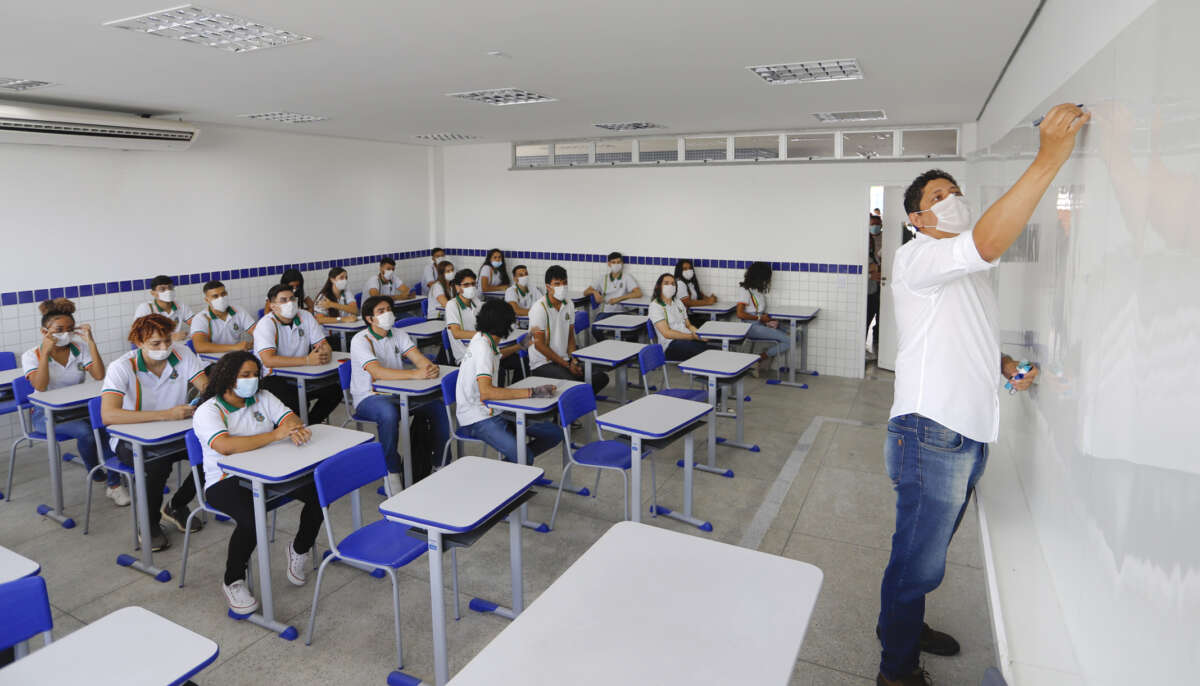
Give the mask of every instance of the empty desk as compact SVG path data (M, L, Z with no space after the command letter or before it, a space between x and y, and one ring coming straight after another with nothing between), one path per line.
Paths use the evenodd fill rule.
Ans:
M682 372L707 378L709 401L715 412L718 405L718 383L733 383L736 396L735 407L736 432L734 441L725 441L716 437L715 420L709 425L708 458L707 464L698 466L701 470L719 474L728 477L734 477L733 471L717 468L715 461L715 449L718 442L756 452L760 451L757 445L745 444L744 439L744 378L754 364L758 363L760 358L756 355L736 352L710 350L679 363L678 368Z
M618 391L618 402L623 405L627 400L627 365L636 359L644 344L610 339L577 349L572 354L572 358L583 360L585 369L585 381L590 384L592 376L592 364L598 364L613 368L615 373L615 381ZM639 318L644 322L646 317Z
M299 414L301 420L306 426L308 423L308 412L307 387L309 383L316 383L322 385L328 382L337 383L338 366L342 361L350 359L347 353L334 353L327 364L272 368L272 374L278 376L294 380L297 386Z
M698 328L697 332L702 340L712 340L721 342L722 350L728 351L731 344L744 341L751 327L751 323L743 322L729 322L710 320Z
M817 372L807 369L807 325L819 314L819 308L804 306L773 306L769 304L766 313L772 318L788 322L792 340L788 363L788 380L768 380L767 384L779 384L803 388L807 388L807 384L796 382L797 366L797 355L800 374L816 376Z
M65 528L73 528L76 522L64 513L62 477L62 467L55 426L56 414L82 410L91 399L100 395L102 386L102 381L87 381L79 384L46 391L36 391L29 396L29 402L43 408L45 419L46 444L48 454L53 507L43 504L37 507L37 512L58 522Z

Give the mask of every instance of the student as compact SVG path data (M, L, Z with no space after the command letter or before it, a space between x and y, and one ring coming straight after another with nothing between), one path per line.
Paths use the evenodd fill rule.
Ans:
M280 279L280 283L289 285L301 309L313 312L314 308L314 301L304 292L304 280L303 275L299 270L293 269L289 269L284 271ZM269 301L263 307L268 312L271 310Z
M193 317L190 330L193 349L198 353L222 354L233 351L246 351L252 348L250 337L256 321L243 309L236 309L229 304L227 290L221 282L213 280L206 283L203 288L204 297L208 306Z
M575 310L572 302L567 297L568 280L566 270L558 265L553 265L545 272L546 295L531 307L529 315L530 335L532 339L532 346L529 351L531 375L580 381L585 380L581 363L570 359L576 348L574 329ZM592 392L597 393L608 384L608 376L602 372L592 371Z
M75 306L73 302L64 298L43 301L40 305L42 339L39 345L27 350L22 356L23 373L36 391L46 391L80 384L89 379L103 380L106 368L88 324L76 324L74 316ZM97 447L91 425L87 418L55 422L56 432L70 436L75 441L82 461L90 471L98 464ZM98 473L92 477L97 481L107 481L106 495L119 507L129 506L129 495L118 474L110 471L107 477ZM31 421L34 431L45 431L45 415L42 406L32 405Z
M134 321L128 338L137 348L124 354L108 367L102 387L102 419L109 426L155 421L181 420L192 417L194 408L187 400L189 384L202 392L208 383L198 357L183 345L173 344L171 338L176 322L160 314L149 314ZM187 460L186 449L174 443L165 449L145 448L146 494L150 520L150 544L153 551L165 549L171 544L159 523L163 516L182 532L190 511L189 504L195 494L196 485L190 473L168 503L163 503L163 489L176 461ZM113 436L110 445L122 463L133 466L134 457L131 443ZM203 521L194 517L191 531L199 531Z
M381 259L379 272L368 279L363 289L363 299L381 295L398 296L400 300L410 298L409 289L395 273L395 259L386 256Z
M309 312L300 309L293 288L286 284L278 284L268 291L270 310L256 323L254 333L254 352L263 364L265 377L261 385L294 411L300 414L299 396L292 380L272 374L272 369L310 365L327 364L331 358L331 349L326 339L326 331ZM308 414L309 426L324 422L342 400L341 390L336 383L319 389L307 391L307 402L317 401Z
M700 285L691 260L681 258L675 266L674 276L678 292L677 296L689 310L694 307L712 305L717 302L717 296L713 294L705 294ZM694 326L698 327L711 318L701 313L691 313L688 318Z
M553 397L556 389L552 383L532 388L515 389L501 388L493 382L498 378L502 358L514 356L516 345L507 350L498 348L498 343L510 334L516 321L512 308L499 301L489 300L481 306L477 320L478 328L465 352L456 385L456 415L459 425L459 433L481 440L496 450L509 462L516 462L518 456L515 430L510 426L511 420L505 412L495 416L485 402L491 400ZM525 429L532 440L527 447L528 461L556 445L562 438L561 429L553 422L530 422Z
M440 266L445 259L445 253L443 249L439 247L435 247L430 251L431 261L424 266L422 273L422 282L427 290L433 286L438 280L443 271Z
M598 318L603 318L626 311L619 303L626 300L640 298L642 293L636 279L623 270L624 262L621 252L613 252L608 255L608 265L609 273L604 275L596 282L585 290L585 295L590 295L596 305L601 305L601 313Z
M772 358L779 354L787 352L791 346L790 337L778 328L779 323L767 314L767 294L770 288L772 273L770 265L765 262L752 262L748 267L740 284L741 290L737 301L736 314L739 320L753 322L749 331L749 339L771 341L772 345L760 355L760 362L754 371L754 377L769 370Z
M437 265L438 276L429 288L427 304L427 319L440 319L442 315L438 308L445 308L450 296L454 291L451 285L455 275L454 265L450 262L444 260Z
M354 335L350 345L351 385L350 390L357 414L377 424L379 437L387 463L390 492L396 494L402 489L402 460L397 450L399 436L398 429L401 408L399 397L388 394L376 394L373 390L374 381L409 379L436 379L440 372L438 366L425 357L406 333L392 328L395 322L392 297L386 296L370 296L363 302L362 317L368 328ZM434 404L428 403L413 410L414 414L434 412ZM428 473L433 465L414 465L414 475ZM416 368L403 368L405 358Z
M231 611L242 616L255 612L260 605L245 582L246 569L257 542L252 493L235 478L227 478L218 463L223 457L254 450L279 441L289 440L298 447L311 439L311 433L295 413L269 392L260 389L261 364L251 352L237 351L223 357L212 367L212 377L193 418L194 431L203 449L203 469L206 498L210 505L232 518L236 524L228 545L222 588ZM324 521L315 486L310 480L287 494L303 503L296 535L287 549L287 578L292 585L303 586L312 565L312 547Z
M135 310L134 320L152 313L161 314L175 322L176 326L172 334L173 341L185 341L189 334L189 324L194 315L188 306L184 303L175 303L175 296L174 281L167 275L158 275L151 279L149 289L152 296L152 301L140 303Z
M319 293L313 309L316 319L320 323L352 322L358 319L358 308L354 299L347 290L348 282L348 273L344 268L334 267L329 270L327 279Z
M649 319L653 324L658 335L667 360L678 361L686 360L707 350L708 346L698 336L696 328L688 319L686 308L677 294L675 277L665 272L660 276L655 285L649 308Z
M512 308L517 316L527 316L531 306L545 295L535 286L530 286L528 282L529 278L527 266L519 265L512 270L515 283L506 290L504 299Z
M510 284L510 279L504 263L504 253L498 249L492 249L479 271L480 292L505 292Z
M473 271L466 269L457 272L452 285L457 295L447 303L445 311L447 328L455 365L460 363L467 346L465 342L474 337L476 332L476 320L481 304L477 299L476 277ZM524 378L524 369L519 356L510 355L519 348L516 344L504 347L501 371L505 372L512 371L517 379ZM497 378L497 385L500 385L501 378Z

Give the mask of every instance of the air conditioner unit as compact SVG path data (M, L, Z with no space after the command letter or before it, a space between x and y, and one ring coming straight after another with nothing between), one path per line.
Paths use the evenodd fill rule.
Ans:
M14 143L105 148L129 150L186 150L199 134L199 129L189 124L103 111L76 109L8 102L0 102L0 143Z

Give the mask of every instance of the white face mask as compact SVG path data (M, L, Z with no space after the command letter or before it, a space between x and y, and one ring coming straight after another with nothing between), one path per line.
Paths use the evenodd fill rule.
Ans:
M525 276L521 276L517 278L517 285L523 288L527 287L528 277L527 275Z
M925 210L920 212L931 212L936 218L936 224L931 226L919 225L916 228L935 228L946 233L959 234L971 228L972 222L970 207L964 197L955 193L931 206L929 210Z
M489 263L495 268L499 268L502 266L503 262L500 260L493 260Z
M56 347L65 347L69 345L73 334L69 332L64 332L62 333L56 333L52 334L56 343Z
M384 270L382 273L382 278L385 280L390 281L394 274L394 270Z
M215 298L209 303L212 309L217 312L225 312L228 308L227 299L224 295L219 297Z
M682 270L682 277L686 280L690 281L695 278L695 273L693 269Z
M260 380L256 377L236 378L234 391L237 396L246 399L254 396L257 392Z
M673 284L664 284L661 289L661 294L665 299L669 299L673 298L676 292L676 286Z
M452 280L454 276L455 272L451 270L452 271L448 271L444 272L444 276L447 281Z
M155 361L162 361L167 359L171 353L171 349L168 348L163 350L155 350L143 349L145 356Z
M279 308L279 315L284 319L292 319L296 317L298 310L298 302L292 301L278 306Z
M341 279L332 282L332 286L340 292L345 290L348 281L345 279Z
M553 287L553 295L555 299L560 301L565 300L567 288L565 285L560 285Z
M432 260L435 265L444 260L444 256L435 256L431 258L433 259Z
M623 263L613 263L609 265L611 272L615 275L621 272L623 267Z
M174 298L174 289L170 290L162 291L156 293L157 299L163 302L173 302Z
M462 288L462 293L463 297L467 300L473 300L476 295L476 286L472 285L473 286L466 286Z
M392 328L396 320L393 312L388 311L375 316L375 324L380 328L387 330Z

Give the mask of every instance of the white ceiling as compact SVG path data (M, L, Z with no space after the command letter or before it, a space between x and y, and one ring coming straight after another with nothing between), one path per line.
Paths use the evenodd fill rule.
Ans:
M0 76L48 80L59 85L2 98L168 115L186 120L410 143L418 133L453 132L472 134L488 141L621 136L592 127L593 123L638 120L667 124L669 133L829 128L813 120L811 112L883 107L889 115L886 125L973 122L1033 11L1038 0L932 0L911 4L887 0L828 2L783 0L738 3L718 0L613 0L603 3L562 0L287 0L213 0L199 5L315 37L314 41L250 53L237 54L101 26L104 22L172 7L171 0L64 0L60 2L4 2L0 12ZM856 56L866 76L862 80L772 87L746 70L745 66ZM534 90L559 99L552 103L497 107L444 96L449 92L508 86ZM246 121L235 115L280 110L327 116L329 121L299 124ZM509 58L488 57L491 50L502 50Z

